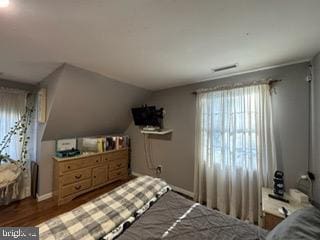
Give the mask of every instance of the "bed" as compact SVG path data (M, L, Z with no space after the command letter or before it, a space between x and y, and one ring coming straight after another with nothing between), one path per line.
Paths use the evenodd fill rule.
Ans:
M220 212L213 210L189 200L172 191L170 191L165 194L147 211L136 221L117 238L119 240L133 240L156 239L170 239L184 240L199 239L203 240L228 239L245 239L249 240L260 239L265 239L267 232L259 227L252 225L226 215Z
M40 239L83 239L87 240L94 239L116 240L173 239L182 240L199 239L203 240L210 239L243 239L254 240L267 239L268 233L267 231L259 227L234 218L191 201L172 191L170 187L161 179L144 176L135 179L121 186L116 189L97 198L71 211L49 220L39 225ZM272 239L280 239L276 233Z

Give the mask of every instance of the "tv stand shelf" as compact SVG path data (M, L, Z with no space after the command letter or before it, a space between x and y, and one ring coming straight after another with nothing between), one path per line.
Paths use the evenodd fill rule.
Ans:
M143 134L147 134L160 135L164 135L169 134L173 132L173 129L161 129L159 130L155 130L151 131L145 130L141 130L142 135Z

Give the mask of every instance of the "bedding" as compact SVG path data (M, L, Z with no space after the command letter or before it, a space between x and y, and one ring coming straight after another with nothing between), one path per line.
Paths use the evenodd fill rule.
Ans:
M74 239L81 240L100 239L109 240L116 239L120 240L167 239L182 239L186 240L193 239L246 239L250 240L257 239L265 239L267 232L259 227L249 224L216 211L189 200L174 192L171 189L163 180L147 176L143 176L135 179L71 211L49 220L39 225L40 239Z
M165 182L160 179L147 176L143 176L135 179L117 188L112 191L101 196L73 210L59 216L51 219L37 226L39 230L40 239L44 239L48 240L55 239L62 239L66 240L71 239L83 240L97 239L101 238L127 220L133 216L140 209L153 199L156 199L171 188Z
M304 239L313 240L320 240L320 210L314 207L310 207L308 208L300 209L296 211L283 221L274 228L267 236L267 240L300 240Z
M148 210L137 220L118 237L117 240L150 240L159 239L192 240L196 239L207 240L229 240L244 239L248 240L259 239L265 239L268 232L258 227L224 214L218 211L210 209L197 203L193 202L172 191L170 191L165 194Z

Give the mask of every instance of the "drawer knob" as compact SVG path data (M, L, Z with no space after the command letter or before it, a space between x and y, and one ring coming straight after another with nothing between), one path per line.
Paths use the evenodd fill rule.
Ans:
M93 177L96 178L96 176Z
M121 163L117 164L118 167L122 166L121 165Z
M105 160L107 161L108 159L106 156Z
M100 162L98 161L100 160L96 160L96 163Z
M76 179L80 179L82 177L81 173L80 175L76 175L75 177Z
M118 177L121 173L122 172L117 172Z
M75 186L76 191L77 190L81 189L81 185L77 186Z
M66 167L69 169L72 167L68 166Z

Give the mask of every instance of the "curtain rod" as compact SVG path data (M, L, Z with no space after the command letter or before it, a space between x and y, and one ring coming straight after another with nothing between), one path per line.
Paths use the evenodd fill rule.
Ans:
M253 81L240 83L236 83L224 84L213 87L208 88L198 89L192 92L192 94L197 95L195 94L201 93L224 90L232 89L236 88L247 87L256 85L260 85L267 84L271 86L272 86L272 84L282 81L281 79L269 79L267 80Z

